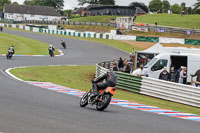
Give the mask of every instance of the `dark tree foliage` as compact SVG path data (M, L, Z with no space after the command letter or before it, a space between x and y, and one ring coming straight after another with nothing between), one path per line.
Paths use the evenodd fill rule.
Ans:
M0 11L3 11L3 8L4 4L10 4L12 2L9 0L0 0Z
M200 0L197 0L197 1L194 5L193 13L200 14Z
M96 4L109 5L115 5L115 0L78 0L79 5L90 4Z
M154 0L150 1L149 5L149 9L151 12L155 12L162 13L162 6L163 4L161 0Z
M144 11L148 13L148 8L145 4L140 2L141 3L137 2L132 2L132 3L128 5L130 6L139 7L144 10Z

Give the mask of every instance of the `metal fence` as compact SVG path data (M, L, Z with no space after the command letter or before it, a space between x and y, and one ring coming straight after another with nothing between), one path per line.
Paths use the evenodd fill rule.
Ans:
M65 21L34 21L36 20L28 21L30 20L24 21L15 21L2 19L1 18L0 23L20 24L18 23L27 24L36 24L59 25L79 25L96 26L104 26L117 27L117 25L113 23L107 23L91 22L81 22ZM158 32L165 33L176 33L188 35L193 35L200 36L200 30L196 29L194 29L179 28L173 27L159 26L151 25L151 24L147 26L147 24L144 26L139 26L139 27L148 29L148 31ZM133 24L133 26L136 26L136 24Z
M136 24L132 25L138 27L146 29L148 29L148 31L158 32L163 33L176 33L188 35L193 35L200 36L200 31L199 29L195 29L179 28L174 27L158 26L153 25L143 26L136 26Z
M92 22L81 22L65 21L41 21L31 20L21 21L17 21L9 20L1 19L0 22L1 23L17 24L43 24L50 25L48 24L53 25L81 25L96 26L105 26L116 27L116 25L114 24L108 23Z

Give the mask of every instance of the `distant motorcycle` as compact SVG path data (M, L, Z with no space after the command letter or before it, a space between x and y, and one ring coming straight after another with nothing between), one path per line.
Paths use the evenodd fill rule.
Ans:
M63 40L63 42L61 42L61 44L65 50L66 48L66 44Z
M96 105L96 109L99 111L102 111L107 108L110 103L112 97L115 93L116 88L114 87L108 87L104 90L100 90L98 95L96 96L92 96L93 92L93 89L90 90L84 94L80 101L80 106L83 107L87 106L88 104L95 105Z
M54 57L54 51L51 51L50 49L49 53L50 57Z
M48 47L50 57L54 57L54 50L55 50L53 46L51 44L49 48Z
M8 54L6 54L7 59L11 59L13 55L13 51L12 50L8 50Z

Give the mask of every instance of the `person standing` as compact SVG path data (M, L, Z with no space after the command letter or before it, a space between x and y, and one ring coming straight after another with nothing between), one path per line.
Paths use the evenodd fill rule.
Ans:
M122 58L122 57L120 57L118 63L118 68L120 72L121 70L121 68L122 70L124 66L124 62Z
M124 62L124 66L122 70L121 68L121 71L126 73L130 73L130 66L126 60Z
M176 71L175 76L175 82L178 83L179 82L180 74L181 70L182 72L183 66L182 66Z
M155 22L155 25L157 29L157 24L159 23Z
M190 75L193 77L197 76L196 81L199 82L200 82L200 69L196 71L194 75ZM199 83L195 83L195 85L197 88L200 84Z
M132 50L132 54L130 55L131 61L131 67L130 65L131 69L131 73L134 69L135 62L135 58L136 52L134 48Z
M188 78L187 73L187 68L185 67L183 67L182 71L180 73L179 83L186 84L187 82L187 76Z
M140 65L140 69L138 69L132 72L134 73L131 73L135 76L139 76L139 77L143 76L148 77L148 72L145 70L143 65Z

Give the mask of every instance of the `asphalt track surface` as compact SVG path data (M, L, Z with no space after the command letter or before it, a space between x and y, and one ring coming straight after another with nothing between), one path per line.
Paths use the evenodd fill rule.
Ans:
M0 132L7 133L103 133L177 133L200 133L200 124L197 122L150 113L111 105L104 112L96 111L94 107L89 106L85 108L79 107L79 97L63 94L33 86L23 82L15 80L4 74L3 70L6 68L21 66L42 65L94 65L101 61L110 60L114 57L118 58L120 56L126 57L128 54L117 49L96 43L72 39L67 39L67 49L64 51L66 56L52 58L48 57L15 57L11 60L8 60L4 57L0 57L0 67L2 71L0 74ZM49 35L37 34L26 32L5 30L4 32L18 35L50 43L59 48L62 37L51 36Z

